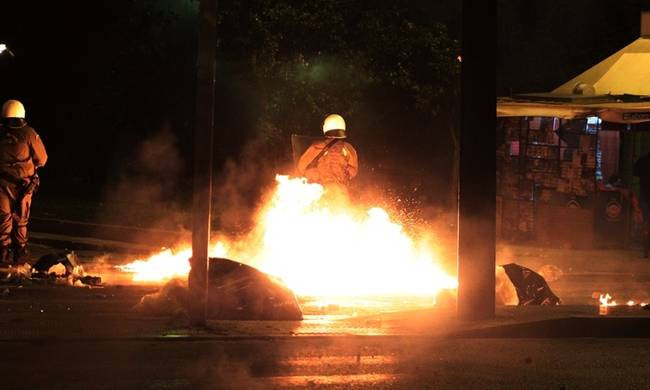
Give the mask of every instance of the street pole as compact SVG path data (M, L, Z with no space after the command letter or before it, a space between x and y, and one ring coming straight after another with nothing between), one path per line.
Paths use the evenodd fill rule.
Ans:
M457 311L458 317L465 320L480 320L493 318L495 313L496 189L496 106L495 98L496 68L495 64L496 48L496 8L494 0L463 0L462 19L461 110L458 212L458 288Z
M190 298L189 316L193 325L200 326L205 324L207 309L208 269L211 211L214 122L216 65L216 28L217 0L201 0L199 7L199 27L198 36L196 117L194 132L194 166L193 189L192 247L191 268L188 279Z

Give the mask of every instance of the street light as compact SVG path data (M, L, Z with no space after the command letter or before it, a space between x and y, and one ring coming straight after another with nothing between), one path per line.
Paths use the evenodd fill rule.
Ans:
M4 53L5 51L13 57L15 57L14 53L5 45L7 44L0 44L0 54Z

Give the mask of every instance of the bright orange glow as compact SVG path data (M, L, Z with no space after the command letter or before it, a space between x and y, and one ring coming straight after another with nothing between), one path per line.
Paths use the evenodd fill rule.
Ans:
M117 266L121 271L133 273L133 281L140 282L158 282L168 280L177 277L185 278L190 270L190 266L191 248L184 248L180 250L174 251L170 249L165 249L145 259L138 259L125 265ZM223 257L225 254L225 248L220 241L211 248L210 253L210 257Z
M616 306L617 304L608 293L604 294L599 294L599 303L600 301L599 310L599 314L602 315L607 315L610 307Z
M248 264L279 278L298 295L330 297L387 295L435 296L438 291L457 287L457 280L442 270L434 245L423 237L417 239L409 233L383 209L374 207L365 210L351 205L346 197L341 191L325 189L320 185L307 183L305 179L277 175L275 189L260 211L255 229L242 239L236 240L222 237L211 251L211 256L226 257ZM191 250L186 247L176 251L164 250L146 259L141 259L120 267L124 271L133 273L133 281L160 281L175 277L188 275Z
M629 306L635 306L636 304L634 300L629 300L626 304Z
M602 307L606 307L617 306L617 305L616 301L613 301L611 296L607 293L605 295L601 294L600 293L599 299L601 308Z

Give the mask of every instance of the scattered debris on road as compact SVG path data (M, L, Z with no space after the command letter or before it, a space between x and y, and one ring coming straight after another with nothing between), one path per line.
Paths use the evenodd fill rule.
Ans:
M33 265L27 263L0 269L0 282L11 284L42 283L48 283L60 285L67 285L79 287L98 286L102 285L101 277L88 275L85 272L74 251L67 251L60 253L53 253L47 254L38 259Z

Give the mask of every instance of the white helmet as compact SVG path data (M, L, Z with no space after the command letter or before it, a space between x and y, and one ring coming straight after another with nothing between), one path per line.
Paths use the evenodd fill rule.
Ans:
M25 109L23 105L20 101L16 100L8 100L3 104L2 109L2 118L25 118Z
M347 138L345 133L346 129L346 125L343 117L337 114L331 114L325 118L322 128L325 136L331 138Z

